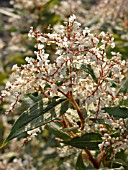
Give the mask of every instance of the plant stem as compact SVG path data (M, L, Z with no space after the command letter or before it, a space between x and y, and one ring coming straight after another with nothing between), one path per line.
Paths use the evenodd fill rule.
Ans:
M69 126L66 120L66 119L65 115L62 115L62 122L63 128L69 128ZM71 131L67 132L72 136L70 137L76 137L76 135Z
M88 156L88 158L92 164L93 164L94 168L99 169L100 167L100 162L92 156L91 152L87 149L85 149L85 151Z
M85 119L81 109L80 108L77 103L74 99L72 94L73 93L69 92L66 94L62 91L59 89L57 90L64 95L72 104L77 111L78 114L81 121L81 131L84 127Z
M81 109L80 108L77 103L74 99L72 95L70 96L68 97L70 98L68 98L71 103L72 103L74 107L77 111L78 114L81 121L81 129L85 128L84 127L85 119Z

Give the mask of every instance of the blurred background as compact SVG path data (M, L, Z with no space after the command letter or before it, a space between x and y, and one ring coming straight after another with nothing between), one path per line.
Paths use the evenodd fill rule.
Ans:
M25 63L24 59L28 56L31 57L35 57L34 52L36 50L35 45L34 39L28 39L28 33L32 25L35 30L40 30L41 32L58 31L60 25L65 21L67 21L70 15L75 14L78 21L82 24L82 28L89 27L93 33L98 33L102 31L112 33L115 39L116 46L115 51L119 51L122 55L122 59L127 60L128 58L128 0L57 0L0 0L0 92L4 87L6 82L10 80L9 75L11 73L11 69L14 64L20 65ZM21 138L12 141L4 148L0 150L0 170L75 170L74 159L75 161L76 154L75 150L71 149L72 150L66 152L67 148L61 149L55 149L58 147L63 147L54 139L54 135L50 134L47 130L43 130L39 135L28 142L22 147L23 143L23 139ZM15 112L8 115L4 114L10 103L12 99L8 99L8 100L0 105L0 145L7 136L14 122L21 113L29 106L30 102L32 103L34 101L28 101L22 102L20 108L16 109ZM47 49L47 51L50 55L50 60L53 62L55 49L54 44ZM53 29L47 29L47 27L51 28Z

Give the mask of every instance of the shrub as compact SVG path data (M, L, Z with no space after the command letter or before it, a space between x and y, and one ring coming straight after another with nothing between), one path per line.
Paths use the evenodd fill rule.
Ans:
M79 155L76 164L76 169L85 168L85 166L83 162L84 158L88 159L94 168L113 167L117 164L125 167L128 165L122 160L124 159L118 160L118 153L121 152L124 156L128 150L127 145L128 141L127 136L127 122L128 110L125 105L127 98L127 82L126 78L127 70L126 61L121 59L120 53L112 51L110 52L110 47L112 50L115 46L114 39L111 34L102 32L97 35L92 34L87 27L82 30L80 29L81 24L76 21L75 15L72 15L65 24L60 26L59 32L47 33L36 32L32 26L28 36L32 38L35 38L37 51L35 51L36 59L32 58L26 57L26 64L20 66L14 65L12 69L13 72L11 76L12 82L7 82L5 90L1 90L1 101L11 97L13 101L10 107L6 112L6 115L13 111L24 98L32 98L35 104L33 105L21 114L14 124L10 133L6 140L4 142L2 148L11 140L22 135L25 137L24 144L39 132L40 132L40 127L43 126L55 135L56 139L65 146L68 146L69 151L73 146ZM50 62L48 53L46 53L46 49L53 44L56 46L55 58L54 62ZM34 95L38 93L38 98ZM109 46L109 51L106 50Z

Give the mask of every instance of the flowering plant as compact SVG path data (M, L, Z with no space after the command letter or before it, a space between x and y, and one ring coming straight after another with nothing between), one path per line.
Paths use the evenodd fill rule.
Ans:
M34 104L20 115L20 117L15 122L9 135L2 145L4 146L11 140L23 134L27 137L24 143L40 131L39 127L44 126L55 135L56 139L61 143L70 147L75 147L79 154L76 165L76 169L81 166L85 166L83 162L85 152L87 156L86 158L90 161L92 166L97 169L101 167L112 166L112 161L115 161L116 154L122 150L126 152L128 144L127 125L128 109L125 107L119 107L120 103L126 101L128 97L126 87L127 82L126 78L127 70L126 61L122 61L119 53L107 51L107 48L115 48L114 39L111 34L102 32L98 35L92 34L88 28L81 30L81 24L76 21L75 15L71 15L68 22L65 22L65 26L61 25L59 32L48 33L46 34L35 31L32 26L28 36L36 39L36 59L32 58L26 57L26 64L20 66L14 65L12 69L12 82L7 82L5 90L1 91L1 102L8 97L13 96L13 101L10 107L6 112L7 114L13 111L23 98L27 96L33 98ZM56 48L55 59L53 63L49 61L49 55L46 48L52 44L55 44ZM34 97L34 92L38 93L38 98Z

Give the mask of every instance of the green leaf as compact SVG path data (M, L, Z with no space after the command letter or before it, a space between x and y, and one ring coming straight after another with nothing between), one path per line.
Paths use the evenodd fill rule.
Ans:
M123 107L107 107L102 109L111 116L112 116L117 119L124 118L128 118L128 109Z
M36 128L46 124L54 120L60 116L65 113L68 108L68 103L69 103L66 98L55 98L51 99L43 99L40 101L36 102L33 106L29 108L21 114L21 115L16 121L13 126L9 135L5 141L4 142L2 146L2 147L6 145L8 142L14 138L18 137L20 135L25 132Z
M100 124L105 124L105 123L104 119L102 119L96 118L98 119L94 118L90 118L90 120L94 122L98 122Z
M128 168L128 163L126 162L121 159L116 159L112 161L109 161L116 164L119 164Z
M86 168L83 161L82 156L82 152L81 152L78 157L77 159L76 166L76 170L86 170Z
M84 70L91 75L93 79L96 84L98 83L98 80L94 72L94 71L89 64L87 65L82 64L81 69Z
M46 125L46 129L52 133L57 137L64 140L70 140L70 135L69 135L61 130L62 129L59 129L55 123L51 122L50 125Z
M102 141L101 136L100 134L91 132L92 133L87 133L79 137L72 138L71 140L67 141L61 141L64 143L68 145L70 145L77 148L84 149L86 148L90 150L99 150L98 143L99 145Z
M78 131L78 127L67 127L69 128L64 128L63 130L64 132L68 132L72 131L72 132L76 133L80 132Z

